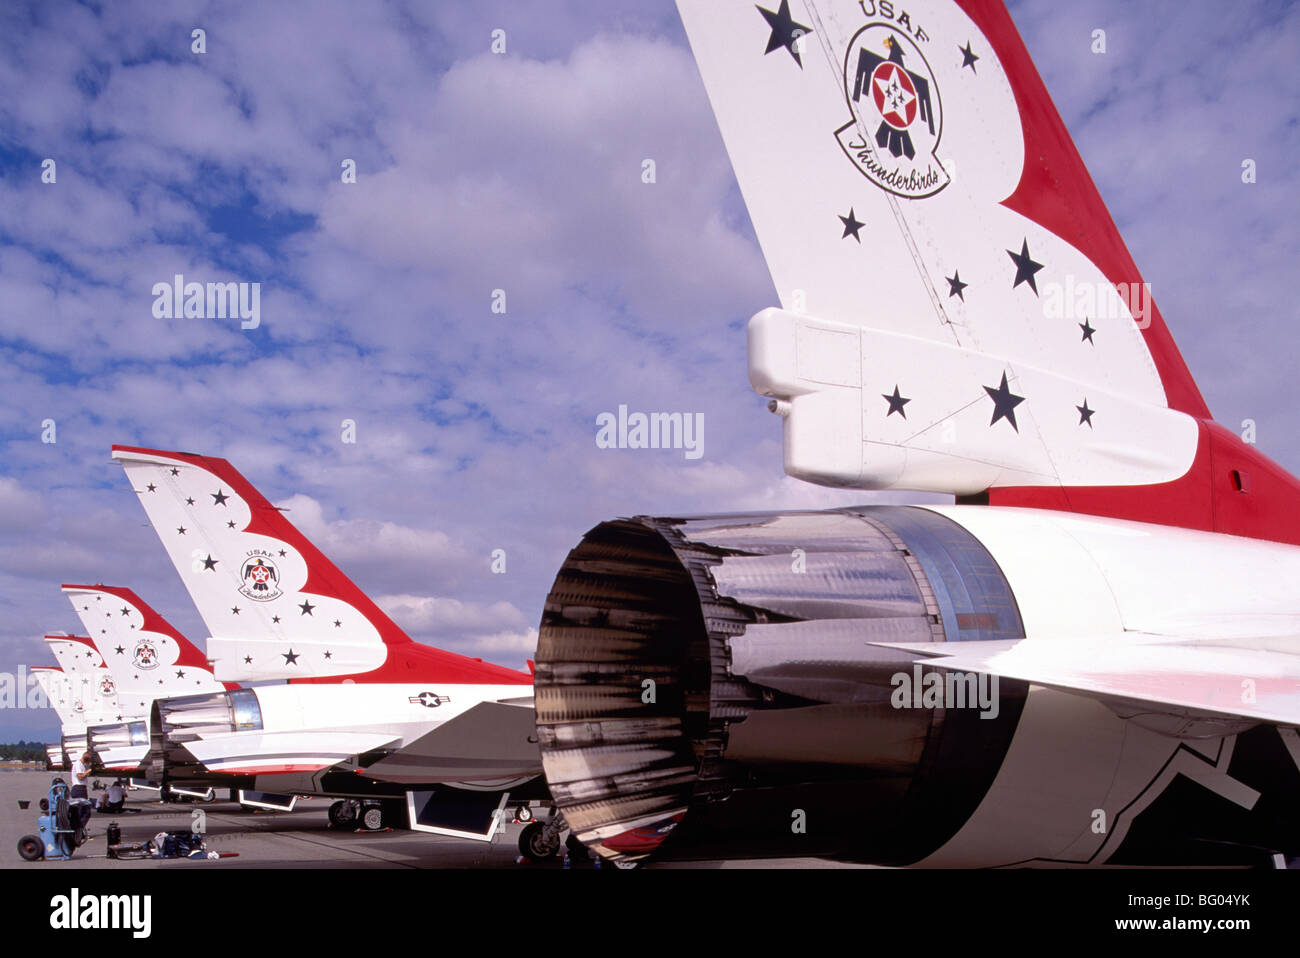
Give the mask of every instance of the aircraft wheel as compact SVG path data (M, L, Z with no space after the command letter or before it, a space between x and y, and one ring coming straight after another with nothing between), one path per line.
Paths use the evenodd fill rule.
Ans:
M548 841L544 839L545 826L541 823L534 822L524 828L519 837L518 844L521 855L536 860L542 860L553 857L557 854L560 844L558 837L553 838Z
M360 820L363 827L368 830L373 831L380 830L384 825L384 813L382 807L378 806L372 806L364 809L361 814Z
M328 813L330 822L337 827L347 828L356 826L358 814L357 802L349 799L335 801L329 808Z
M199 800L204 804L209 804L216 801L216 793L215 789L211 789Z
M515 812L515 819L520 822L531 822L533 819L533 814L531 808L526 805L520 805Z
M27 861L36 861L44 858L44 847L42 842L37 836L27 835L20 839L18 843L18 850L20 857Z

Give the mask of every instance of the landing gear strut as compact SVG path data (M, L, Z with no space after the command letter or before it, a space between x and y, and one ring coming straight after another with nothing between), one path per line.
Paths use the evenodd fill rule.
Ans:
M538 861L549 859L556 855L560 847L560 836L565 827L565 819L558 809L552 807L550 815L545 823L534 822L526 826L520 834L518 842L519 851L524 857Z

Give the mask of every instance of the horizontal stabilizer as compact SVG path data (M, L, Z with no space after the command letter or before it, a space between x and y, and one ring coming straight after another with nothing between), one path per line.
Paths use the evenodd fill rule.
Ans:
M1263 723L1300 726L1300 635L1240 638L1180 636L1126 631L1114 636L889 645L914 653L923 664L951 671L984 673L1095 697L1121 715L1158 730L1182 737L1218 736Z

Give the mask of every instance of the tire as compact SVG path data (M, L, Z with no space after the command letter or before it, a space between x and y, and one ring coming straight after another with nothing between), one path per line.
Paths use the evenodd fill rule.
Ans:
M554 857L558 852L560 845L558 838L554 838L549 842L543 842L545 827L542 823L534 822L524 828L519 837L518 842L519 851L523 856L535 860L543 860Z
M364 809L361 813L359 821L363 828L370 831L377 831L383 828L385 817L383 808L379 806L372 806Z
M534 816L530 807L526 805L522 805L517 808L515 815L516 820L522 823L532 822Z
M19 855L26 861L36 861L41 860L44 856L44 846L41 840L37 836L27 835L20 839L17 846Z
M349 800L337 800L330 805L328 811L329 823L335 827L344 828L356 825L356 809Z
M204 804L210 804L216 801L216 794L215 789L210 789L199 801Z
M57 829L61 831L69 831L71 827L70 805L66 798L60 797L56 803L54 814L55 821Z

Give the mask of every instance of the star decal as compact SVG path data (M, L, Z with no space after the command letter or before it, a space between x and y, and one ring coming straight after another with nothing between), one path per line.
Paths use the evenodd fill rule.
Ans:
M963 292L970 284L961 281L959 275L959 271L955 269L953 277L949 278L945 277L950 287L949 298L955 295L964 302L964 296Z
M273 616L272 623L277 624L281 621L279 616L277 616L279 615Z
M850 212L847 217L843 216L838 217L844 225L844 231L841 239L851 236L860 244L861 240L859 233L860 229L866 224L856 220L854 209L851 207Z
M337 619L333 623L336 628L341 626L341 621Z
M240 613L240 609L237 605L236 607L232 607L232 614L237 615L241 614Z
M124 654L124 647L120 645L115 648L115 653L119 655Z
M147 491L152 493L156 491L156 486L152 483L147 485Z
M286 661L285 664L295 664L299 655L293 652L291 647L287 653L282 653Z
M963 55L963 61L962 68L969 66L973 73L977 73L975 63L980 57L972 52L969 39L965 47L958 47Z
M1094 345L1093 335L1096 331L1095 328L1091 327L1089 322L1086 318L1084 323L1078 324L1083 332L1082 340Z
M227 522L227 527L232 529L236 527L236 525L235 521L231 520Z
M185 678L183 670L177 670L176 674L177 678L181 678L181 679Z
M280 557L284 557L287 555L286 550L282 549L278 553Z
M887 394L881 394L883 398L887 400L889 404L889 409L887 413L887 417L897 412L902 418L906 419L906 415L904 407L912 399L901 397L898 385L896 384L892 396Z
M1083 405L1075 407L1080 415L1079 425L1088 424L1090 428L1094 428L1090 419L1095 412L1095 410L1089 408L1086 397L1085 396Z
M302 615L311 615L313 610L315 607L305 600L299 607Z
M245 656L244 659L244 663L247 664L251 664L252 660L251 656Z
M1037 297L1038 293L1034 276L1038 271L1042 269L1043 265L1032 260L1028 250L1026 237L1022 244L1022 251L1018 254L1010 250L1006 251L1016 265L1016 275L1013 285L1013 289L1023 283L1027 283Z
M215 560L210 554L203 560L203 571L215 571L215 566L219 560Z
M187 534L186 533L186 528L182 526L177 528L178 534L183 535Z
M214 505L220 505L224 506L229 497L219 488L218 493L212 494L214 501Z
M195 504L194 500L193 498L189 498L187 497L186 501L185 499L187 505L192 506Z
M1004 418L1009 422L1014 430L1019 433L1014 410L1023 401L1025 397L1017 396L1010 391L1005 371L1002 376L1000 387L996 388L986 386L984 388L996 406L989 426Z
M765 51L765 55L783 47L787 49L802 70L802 62L796 43L798 37L812 32L810 27L795 22L790 15L788 0L781 0L780 9L775 13L761 7L757 7L772 30Z
M179 469L173 466L170 470L170 474L173 476L179 476Z
M324 653L324 657L327 659L331 659L332 657L332 652L328 650L327 649Z

